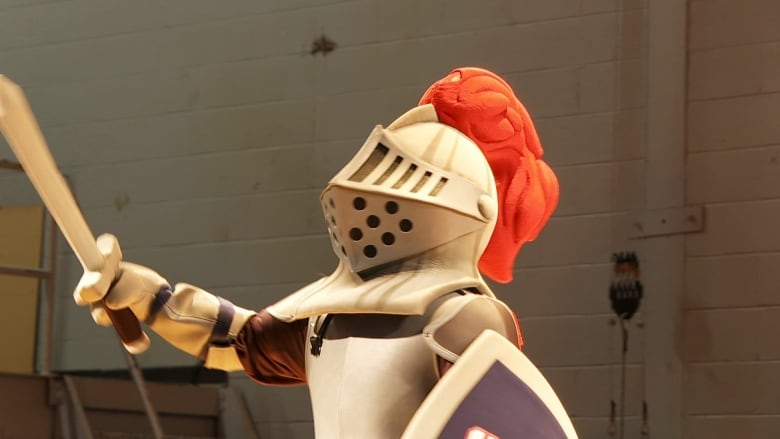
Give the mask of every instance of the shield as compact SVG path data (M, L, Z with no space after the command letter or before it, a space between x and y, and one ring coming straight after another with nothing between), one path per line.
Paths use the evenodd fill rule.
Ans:
M446 373L423 402L404 432L402 439L437 438L458 439L576 439L577 435L570 420L556 394L541 373L521 351L506 339L494 331L486 330L469 346L463 354Z

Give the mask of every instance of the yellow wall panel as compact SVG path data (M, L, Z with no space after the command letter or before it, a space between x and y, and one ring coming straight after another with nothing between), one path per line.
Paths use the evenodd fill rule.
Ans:
M39 289L39 283L37 279L0 274L0 309L2 313L0 320L0 333L12 335L0 337L0 372L32 373L34 369ZM44 209L40 206L0 207L0 264L39 268L41 261Z

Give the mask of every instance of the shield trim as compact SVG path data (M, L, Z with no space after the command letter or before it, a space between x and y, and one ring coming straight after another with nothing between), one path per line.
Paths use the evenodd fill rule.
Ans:
M449 421L466 397L475 387L497 361L522 380L544 403L558 423L568 439L576 439L577 435L566 411L552 388L541 373L526 356L506 339L494 331L486 329L466 350L441 379L423 402L411 420L403 434L402 439L429 438L439 437Z

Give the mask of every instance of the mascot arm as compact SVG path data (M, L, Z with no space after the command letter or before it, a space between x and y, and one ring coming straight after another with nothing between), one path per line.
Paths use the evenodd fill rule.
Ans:
M232 345L239 332L247 321L255 312L235 306L228 301L189 284L181 283L171 287L166 279L150 268L127 262L119 262L116 279L110 286L100 287L95 284L97 278L87 271L73 294L78 304L91 306L93 319L99 324L106 326L111 324L104 307L115 309L130 308L139 320L144 322L164 339L179 349L204 361L207 367L229 371L242 369L241 364ZM114 236L106 235L108 239L114 240L113 245L107 247L119 249L119 245ZM108 288L96 294L97 289Z

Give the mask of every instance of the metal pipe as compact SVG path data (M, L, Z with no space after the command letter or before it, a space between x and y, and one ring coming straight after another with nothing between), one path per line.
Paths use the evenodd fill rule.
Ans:
M65 396L64 395L65 391L61 382L57 382L53 384L56 386L56 397L60 428L63 439L71 439L71 435L70 416Z
M62 378L65 385L67 393L71 403L72 408L76 416L79 427L79 436L85 439L93 439L92 431L87 419L86 414L82 405L76 388L71 377L64 374Z
M45 282L45 301L46 313L43 331L44 336L43 361L43 372L49 375L52 371L52 360L54 321L54 313L56 285L57 250L58 228L53 218L49 215L47 215L49 223L48 242L48 268L49 276Z
M239 414L242 419L244 437L251 439L260 439L260 436L253 420L244 394L234 387L229 387L225 389L221 389L222 400L222 404L220 416L224 425L224 413L228 405L225 400L226 398L231 397L237 405Z
M40 279L47 279L52 277L52 273L48 271L39 268L10 265L0 264L0 274L12 275L13 276L30 277Z
M147 391L143 377L134 356L129 353L122 345L121 350L125 357L128 367L141 399L155 439L163 439L164 435L158 416L152 404Z

